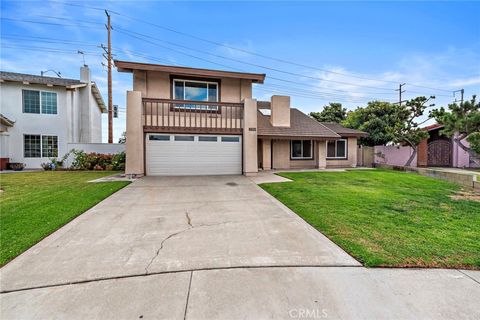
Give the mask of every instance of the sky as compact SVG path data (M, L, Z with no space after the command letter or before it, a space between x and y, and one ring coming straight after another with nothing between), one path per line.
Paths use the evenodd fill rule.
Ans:
M224 70L266 73L265 85L254 85L254 97L260 100L268 100L274 94L291 95L291 105L305 112L319 111L330 102L340 102L350 111L373 100L398 102L398 85L405 82L403 99L435 95L435 107L445 106L461 96L456 90L464 89L466 99L480 92L480 2L418 2L381 2L324 2L274 1L250 2L216 1L212 2L116 1L9 1L1 0L1 25L0 70L36 74L49 69L57 70L65 78L79 78L79 70L84 62L92 69L92 77L107 102L107 74L100 44L106 44L107 40L105 8L110 12L112 23L112 50L115 59ZM114 140L118 140L125 127L126 91L132 89L132 74L118 72L113 69L113 102L120 107L119 118L114 119ZM103 114L103 140L107 141L107 117Z

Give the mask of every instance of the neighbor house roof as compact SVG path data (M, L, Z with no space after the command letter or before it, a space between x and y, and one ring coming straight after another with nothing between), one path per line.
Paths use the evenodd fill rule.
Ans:
M264 74L252 73L236 72L219 70L195 68L188 67L174 66L156 64L133 62L127 61L115 60L114 62L119 72L132 72L133 70L154 71L164 72L171 74L189 76L193 76L211 78L231 78L251 80L252 82L259 83L263 83L266 75Z
M39 84L59 86L70 87L70 86L82 84L79 80L73 79L62 78L43 76L10 72L0 71L0 79L5 81L20 82L26 82L30 84Z
M257 133L259 137L270 137L291 139L294 138L323 139L338 139L340 136L325 126L293 107L290 111L290 127L274 127L270 122L270 116L262 114L262 112L258 111L257 121L258 133Z
M0 81L21 82L25 84L40 84L50 86L58 86L65 87L69 89L84 87L86 86L86 83L80 81L80 80L64 78L53 77L19 73L11 72L0 71ZM91 90L94 97L99 107L102 112L106 112L106 107L100 92L98 88L94 82L92 82Z
M4 125L8 127L12 127L14 124L16 122L9 119L2 114L0 114L0 124Z
M368 136L368 133L359 130L347 128L342 126L341 124L333 122L320 122L324 125L335 132L343 137L364 137Z
M444 125L436 123L431 125L430 125L423 128L421 129L425 131L430 131L435 130L441 128L445 127L444 126Z

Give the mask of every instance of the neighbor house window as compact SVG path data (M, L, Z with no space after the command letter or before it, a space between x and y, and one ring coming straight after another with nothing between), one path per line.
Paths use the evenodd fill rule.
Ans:
M23 112L26 113L35 113L39 114L40 112L40 92L38 91L26 90L22 90L23 98Z
M291 143L291 159L312 159L313 157L313 144L312 140L292 140Z
M327 159L346 159L347 157L347 140L345 139L339 139L341 140L336 140L328 141L327 144Z
M56 136L42 136L42 157L57 157L58 155L58 137Z
M41 94L41 112L44 114L57 114L57 94L53 92L46 92L42 91Z
M217 82L198 81L188 80L178 80L176 78L173 82L173 96L175 100L203 101L206 102L218 102L218 88L219 86ZM199 104L191 104L181 105L179 104L174 106L177 108L185 108L203 110L218 110L218 106L214 106Z
M41 155L41 136L39 135L24 135L24 157L27 158L39 158Z
M58 157L58 136L42 135L24 135L24 157L29 158L52 157Z
M57 93L53 92L40 91L32 90L22 90L23 102L23 113L48 114L57 114Z

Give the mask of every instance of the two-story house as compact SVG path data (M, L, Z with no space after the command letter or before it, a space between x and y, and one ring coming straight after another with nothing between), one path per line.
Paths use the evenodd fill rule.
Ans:
M90 69L86 66L82 66L80 72L80 80L41 76L0 71L0 95L1 99L0 132L0 155L3 165L7 162L18 162L26 164L26 168L40 168L41 163L48 162L50 158L62 157L68 150L67 143L100 143L102 139L102 125L101 114L107 110L97 86L91 80Z
M114 61L118 71L133 73L133 90L127 92L127 106L126 173L134 175L192 175L237 174L254 175L260 170L299 168L324 168L328 166L355 167L357 162L357 138L366 134L362 132L344 128L338 124L320 123L298 110L290 107L290 96L273 96L269 102L257 101L252 97L252 83L263 84L266 74L236 72L120 61Z

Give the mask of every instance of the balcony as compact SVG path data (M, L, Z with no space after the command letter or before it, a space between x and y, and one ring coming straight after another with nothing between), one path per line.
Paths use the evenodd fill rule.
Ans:
M165 132L180 133L185 132L215 134L223 134L227 133L236 134L242 134L243 124L244 105L241 103L204 102L200 101L188 101L161 99L143 98L142 101L143 106L142 117L144 132Z

